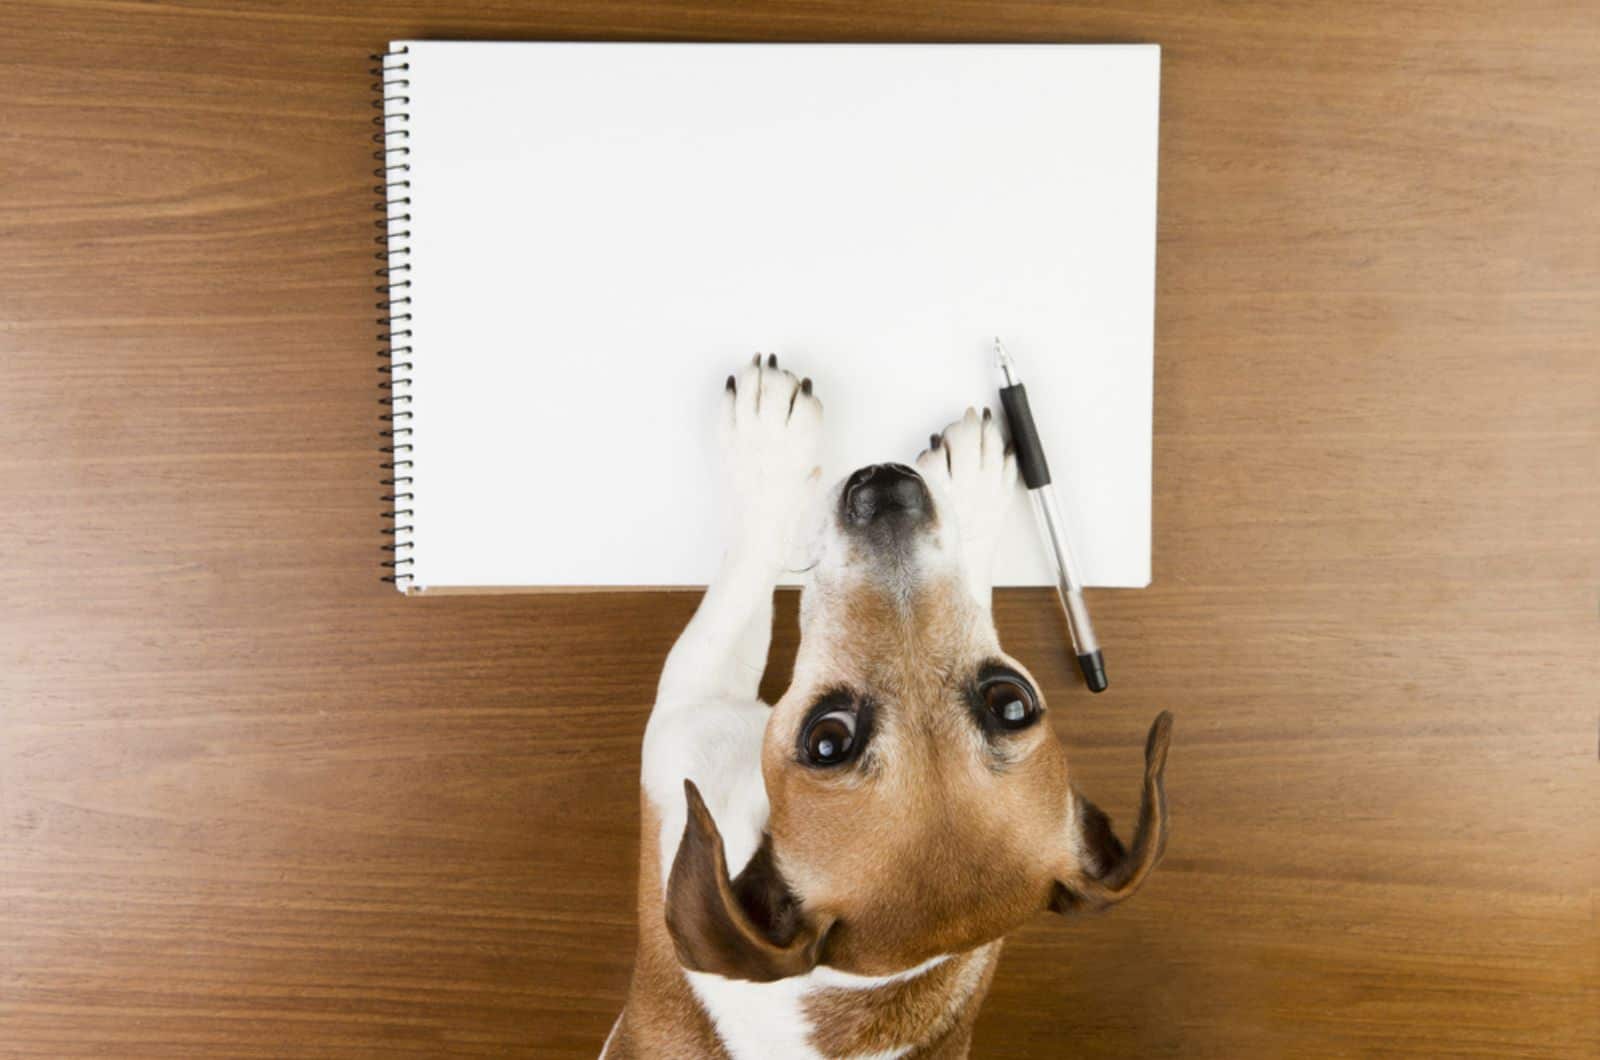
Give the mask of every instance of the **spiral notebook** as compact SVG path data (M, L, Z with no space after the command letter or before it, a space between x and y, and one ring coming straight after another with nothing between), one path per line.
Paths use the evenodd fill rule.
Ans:
M1156 46L491 43L398 41L380 58L377 143L385 432L386 572L407 592L705 585L722 550L713 414L725 377L759 350L812 377L826 410L826 473L831 479L869 462L910 459L967 406L997 403L991 342L999 334L1022 366L1087 583L1137 588L1150 580L1151 412L1159 50ZM997 561L996 585L1054 584L1023 497Z

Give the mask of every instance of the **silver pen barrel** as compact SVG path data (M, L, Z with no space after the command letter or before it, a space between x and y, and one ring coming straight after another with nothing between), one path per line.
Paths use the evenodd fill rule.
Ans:
M1098 652L1099 646L1082 595L1082 581L1067 543L1065 522L1056 500L1052 485L1028 491L1041 536L1054 556L1057 573L1056 585L1076 654L1080 656Z

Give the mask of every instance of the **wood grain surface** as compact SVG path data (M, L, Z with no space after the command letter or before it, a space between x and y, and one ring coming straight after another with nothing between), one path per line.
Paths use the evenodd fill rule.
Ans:
M1591 3L1105 4L991 3L224 3L11 2L0 8L0 1048L3 1056L594 1056L619 1005L632 957L637 751L659 663L696 602L688 593L402 598L380 584L367 55L390 37L678 39L1152 41L1164 45L1155 457L1155 587L1092 599L1117 685L1093 699L1073 681L1049 596L1008 591L996 605L1006 643L1043 676L1084 788L1124 822L1134 808L1143 728L1164 707L1178 719L1168 779L1174 833L1165 864L1139 898L1108 917L1070 925L1042 916L1011 941L977 1033L977 1056L1593 1056L1600 1052L1600 760L1600 121L1600 19ZM780 690L794 639L793 598L784 598L770 689Z

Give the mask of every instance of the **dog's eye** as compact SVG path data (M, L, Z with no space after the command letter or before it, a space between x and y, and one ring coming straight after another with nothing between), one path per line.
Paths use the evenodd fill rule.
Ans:
M811 764L822 766L838 765L846 761L852 756L856 741L856 716L849 710L835 710L818 716L809 722L802 736L801 745L804 755Z
M985 683L981 690L986 708L997 724L1008 730L1019 730L1033 723L1039 716L1039 707L1031 692L1017 682L1008 679L998 678Z

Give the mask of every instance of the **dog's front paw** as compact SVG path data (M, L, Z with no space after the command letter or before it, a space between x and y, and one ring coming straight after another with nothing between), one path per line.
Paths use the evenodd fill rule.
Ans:
M954 522L968 572L987 580L995 546L1007 519L1013 514L1018 474L1017 464L990 410L985 408L981 415L969 407L963 417L930 438L930 447L919 455L916 466L935 494L942 515Z
M819 458L822 408L809 379L802 379L779 367L777 355L757 356L738 375L728 377L721 411L723 451L730 481L734 545L782 558L800 516L816 492L820 476Z

